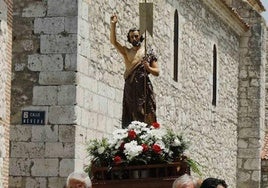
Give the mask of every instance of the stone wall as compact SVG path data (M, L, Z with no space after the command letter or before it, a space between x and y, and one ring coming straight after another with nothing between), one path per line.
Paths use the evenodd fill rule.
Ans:
M240 53L241 59L239 67L239 100L238 133L238 156L237 187L246 188L256 188L261 186L261 158L260 156L261 150L264 144L265 126L265 76L266 54L266 24L260 14L255 11L251 11L251 7L244 2L233 1L233 5L246 22L250 24L250 29L246 34L241 37L241 48Z
M148 44L156 51L161 72L158 78L151 77L157 97L157 109L158 121L164 126L169 126L179 131L183 131L185 135L192 143L189 154L203 165L204 177L211 176L224 178L231 187L235 187L236 183L237 131L236 133L238 103L237 99L239 54L239 38L235 32L224 23L207 7L200 2L192 1L168 1L168 3L159 0L154 2L154 37L148 37ZM122 58L109 42L109 20L112 13L116 11L120 20L117 26L118 40L125 45L129 45L126 41L126 36L128 29L134 26L138 26L138 3L134 1L123 2L113 1L106 3L102 1L90 1L88 9L89 13L88 20L89 25L86 29L89 33L89 47L88 54L80 55L78 49L78 78L85 79L84 83L79 83L77 87L81 87L78 99L84 99L77 103L81 111L81 125L87 125L87 138L106 136L115 128L120 126L121 106L123 83L123 77L124 67ZM173 69L173 20L176 8L179 13L179 81L175 82L172 77ZM218 107L212 107L212 77L213 45L216 45L218 53Z
M262 179L261 188L263 188L268 187L268 161L266 157L265 157L267 154L266 150L267 144L267 138L264 139L265 142L263 146L262 147L262 153L261 168L261 181ZM268 110L267 112L268 106L267 108L268 102L268 86L267 88L268 78L267 80L268 67L266 63L265 69L266 68L265 72L266 74L265 78L266 76L265 99L265 128L267 131L268 123ZM268 42L268 36L266 36L266 48L267 50ZM267 63L268 56L268 54L266 54L266 61ZM268 134L266 130L266 137L267 137Z
M76 137L75 127L77 119L75 110L76 98L76 79L75 75L76 65L77 39L77 14L78 8L77 1L69 0L62 0L58 1L52 0L36 1L14 0L14 18L13 51L12 114L10 164L10 187L63 187L66 181L66 177L75 169L75 142L79 135ZM35 111L45 111L45 125L22 125L22 110Z
M13 67L11 147L10 156L10 187L62 187L68 174L75 169L81 170L88 162L86 158L85 144L87 140L104 136L110 136L112 131L121 126L122 98L124 81L123 77L124 67L123 60L110 43L109 39L110 27L110 17L114 12L118 13L119 21L117 28L118 40L125 45L129 45L126 41L126 36L128 29L139 24L138 9L138 2L134 0L129 1L103 0L96 1L82 0L45 0L41 1L23 0L14 0ZM219 177L226 180L230 187L236 187L237 161L237 146L238 104L249 102L238 99L238 95L243 93L239 89L238 75L243 76L243 70L240 66L240 36L211 9L201 1L191 0L155 0L154 5L154 35L147 38L147 42L158 56L158 61L161 73L159 77L151 77L156 95L158 120L162 126L172 127L176 131L182 131L187 139L191 141L191 147L188 152L190 156L204 166L202 170L204 177ZM173 22L175 10L179 13L179 78L177 83L173 79ZM46 125L21 125L21 110L42 110L46 112ZM212 81L213 49L214 45L217 50L217 106L212 106ZM253 82L252 93L259 89L262 77L257 75ZM257 56L254 62L258 60L259 50L251 52ZM259 65L256 73L262 72ZM253 38L258 43L260 38ZM256 26L257 31L262 28Z
M10 102L11 68L11 51L12 29L12 1L8 0L3 0L5 1L0 1L0 44L1 42L0 49L0 146L1 144L0 151L0 187L8 187L8 176L9 154L9 142L10 120Z

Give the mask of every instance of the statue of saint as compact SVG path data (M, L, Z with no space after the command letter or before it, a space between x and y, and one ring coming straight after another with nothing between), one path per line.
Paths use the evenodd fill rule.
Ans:
M116 24L118 20L117 14L116 16L115 14L111 16L111 20L110 41L124 58L125 70L124 77L125 81L123 99L122 126L123 128L128 126L132 121L140 121L149 124L156 122L156 107L155 98L153 90L153 87L148 75L151 74L155 76L159 76L159 70L156 57L153 53L149 53L145 54L145 48L142 42L144 39L139 30L135 28L129 30L127 37L128 41L132 44L131 48L121 45L117 40L116 35Z

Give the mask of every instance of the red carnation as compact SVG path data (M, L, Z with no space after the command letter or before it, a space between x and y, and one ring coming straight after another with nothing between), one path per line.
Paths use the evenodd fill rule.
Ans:
M143 150L145 152L149 150L149 148L147 144L142 144Z
M119 148L120 150L124 150L124 146L125 144L126 143L122 142Z
M137 137L136 132L134 130L130 130L128 133L128 137L133 140Z
M160 124L158 122L154 122L153 121L152 126L156 129L160 128Z
M161 152L161 147L159 145L155 144L152 146L153 151L158 154Z
M115 156L114 158L114 162L115 164L119 164L123 161L122 160L120 156Z

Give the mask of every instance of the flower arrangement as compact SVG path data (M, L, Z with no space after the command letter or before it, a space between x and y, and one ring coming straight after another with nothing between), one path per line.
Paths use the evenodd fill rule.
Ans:
M111 139L103 138L100 140L95 139L90 141L87 148L87 151L92 158L91 163L96 167L105 167L124 166L139 165L158 164L175 162L180 160L183 156L184 151L187 149L189 144L184 140L182 135L174 133L172 130L163 128L156 122L149 126L145 123L137 121L132 121L128 128L122 129L118 129L113 132Z

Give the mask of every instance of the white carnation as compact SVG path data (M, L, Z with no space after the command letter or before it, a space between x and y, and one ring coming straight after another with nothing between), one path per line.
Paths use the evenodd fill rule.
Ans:
M125 144L124 147L125 148L124 152L129 160L130 160L137 156L142 152L143 148L143 147L137 144L137 141L132 141L130 142Z

